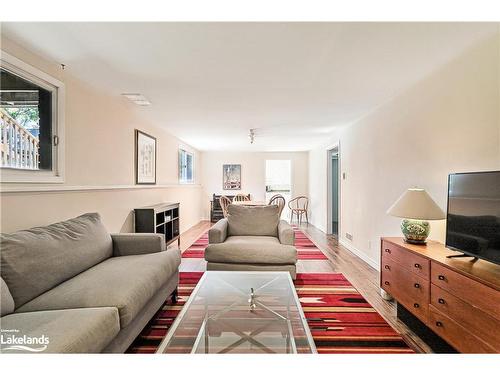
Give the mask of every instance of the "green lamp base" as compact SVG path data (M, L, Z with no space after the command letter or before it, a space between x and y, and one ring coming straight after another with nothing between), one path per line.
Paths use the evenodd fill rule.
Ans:
M421 245L426 245L426 240L429 235L430 231L430 225L428 221L420 220L407 219L403 219L401 223L401 229L407 243Z

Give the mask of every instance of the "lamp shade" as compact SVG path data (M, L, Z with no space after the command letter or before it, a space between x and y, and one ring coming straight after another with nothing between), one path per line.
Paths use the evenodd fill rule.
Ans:
M403 218L421 220L439 220L447 218L445 214L424 189L412 188L404 192L394 204L388 209L387 213L392 216Z

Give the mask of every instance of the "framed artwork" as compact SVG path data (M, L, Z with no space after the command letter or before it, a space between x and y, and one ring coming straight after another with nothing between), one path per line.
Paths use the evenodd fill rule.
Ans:
M223 164L223 190L241 190L241 164Z
M136 129L135 132L135 166L136 184L156 184L156 138Z

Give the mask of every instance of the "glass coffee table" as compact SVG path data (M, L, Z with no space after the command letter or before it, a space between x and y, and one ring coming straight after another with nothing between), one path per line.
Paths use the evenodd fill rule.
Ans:
M307 353L316 353L316 348L290 276L288 272L249 272L227 271L206 271L157 350L157 353L278 353L282 354Z

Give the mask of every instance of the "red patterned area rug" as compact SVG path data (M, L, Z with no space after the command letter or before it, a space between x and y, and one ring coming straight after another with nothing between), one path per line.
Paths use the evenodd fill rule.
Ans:
M298 228L294 227L295 235L295 243L298 253L298 260L324 260L328 259L320 249ZM182 254L182 258L204 258L204 251L208 244L208 232L206 232L187 249Z
M295 282L296 289L316 345L319 354L347 353L370 353L374 354L389 353L415 353L407 345L399 334L391 328L388 324L348 281L342 274L330 273L299 273ZM180 276L179 293L179 302L173 306L168 300L130 347L126 353L154 353L199 280L204 272L182 272Z

